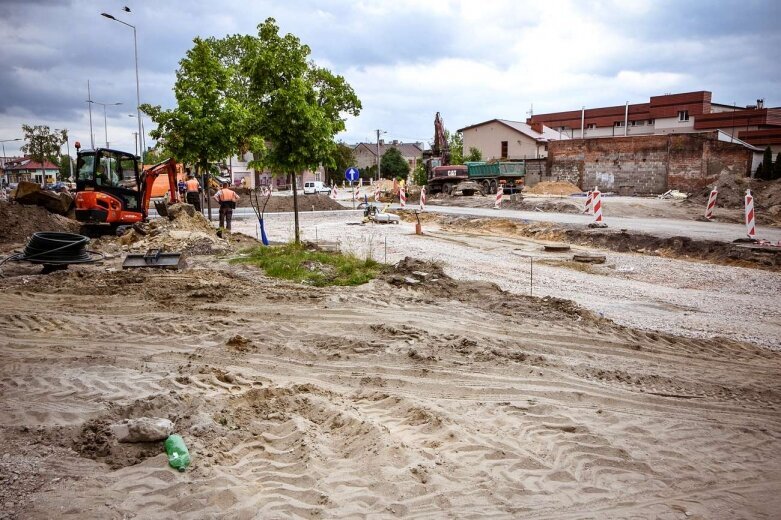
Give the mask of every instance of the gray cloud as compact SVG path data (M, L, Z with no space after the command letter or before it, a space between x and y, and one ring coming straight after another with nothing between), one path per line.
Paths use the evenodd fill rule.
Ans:
M131 150L135 121L127 116L135 107L132 30L99 14L104 10L138 27L142 101L170 107L174 102L172 90L176 68L194 38L254 32L267 16L275 16L283 32L293 32L312 48L314 58L347 77L365 103L362 115L348 123L347 140L364 139L375 128L387 129L397 136L422 138L430 135L433 113L442 110L451 129L493 117L523 119L532 102L538 111L638 102L667 91L712 89L716 101L745 104L763 96L769 105L781 105L781 70L774 54L781 44L776 22L781 16L781 2L752 0L632 2L605 0L566 3L555 12L545 3L512 1L464 2L348 2L336 0L260 1L226 0L222 2L176 0L158 3L117 0L1 0L0 29L6 37L0 52L0 139L17 137L24 122L72 128L72 134L87 135L86 80L91 79L94 99L125 104L108 116L110 139ZM120 10L127 3L134 12Z

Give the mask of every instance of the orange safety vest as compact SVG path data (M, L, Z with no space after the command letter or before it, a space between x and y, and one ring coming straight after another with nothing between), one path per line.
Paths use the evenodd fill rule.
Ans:
M199 182L195 179L190 179L186 181L186 187L188 192L198 192L200 188Z
M230 189L226 188L220 190L216 195L217 199L221 202L234 202L238 200L238 197L236 193Z

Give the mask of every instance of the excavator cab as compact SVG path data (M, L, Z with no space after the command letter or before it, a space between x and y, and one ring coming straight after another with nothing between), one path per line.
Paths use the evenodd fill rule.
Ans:
M176 163L172 158L153 166L144 172L139 172L139 158L133 154L105 148L92 150L79 151L77 159L77 190L75 201L77 220L89 224L108 224L112 227L136 223L146 220L154 182L160 174L167 175L171 203L177 202L177 177Z
M92 150L79 151L77 159L77 174L76 219L86 223L130 224L142 220L145 216L142 210L142 197L137 156L129 153L103 148Z

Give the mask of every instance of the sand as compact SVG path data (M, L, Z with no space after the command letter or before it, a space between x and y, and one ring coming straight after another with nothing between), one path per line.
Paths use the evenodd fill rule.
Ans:
M575 185L569 182L563 181L543 181L525 189L524 193L540 195L558 195L565 196L583 193L583 191Z
M773 518L781 508L781 357L768 349L726 339L694 339L621 327L565 300L532 298L503 292L490 282L454 282L432 265L407 261L399 270L360 288L317 289L268 279L257 270L204 256L193 258L183 272L122 272L114 261L39 277L32 269L0 280L0 495L2 516L13 518L340 518L344 517L639 518ZM167 467L161 443L119 444L111 437L108 424L141 415L170 418L190 448L194 464L183 474ZM424 281L409 285L412 274Z

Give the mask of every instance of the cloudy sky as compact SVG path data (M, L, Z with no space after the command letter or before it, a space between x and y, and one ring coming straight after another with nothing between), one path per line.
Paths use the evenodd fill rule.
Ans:
M86 80L90 80L92 100L123 105L107 107L108 139L113 148L134 149L135 82L132 29L100 16L105 11L138 27L141 101L171 107L176 67L194 38L240 33L253 34L265 17L275 17L283 32L292 32L311 47L315 61L346 77L364 103L360 117L348 119L346 132L338 137L347 142L374 141L374 128L386 131L384 138L427 142L432 140L434 112L441 111L447 128L453 130L495 117L525 121L531 107L537 113L648 101L651 95L709 89L715 102L745 105L763 97L769 106L781 106L781 69L777 54L781 46L781 2L774 0L647 0L459 0L276 0L0 0L0 64L0 140L22 137L21 124L42 124L70 130L71 140L89 144ZM93 131L97 145L105 141L103 109L93 110ZM19 142L4 143L8 156L18 152Z

